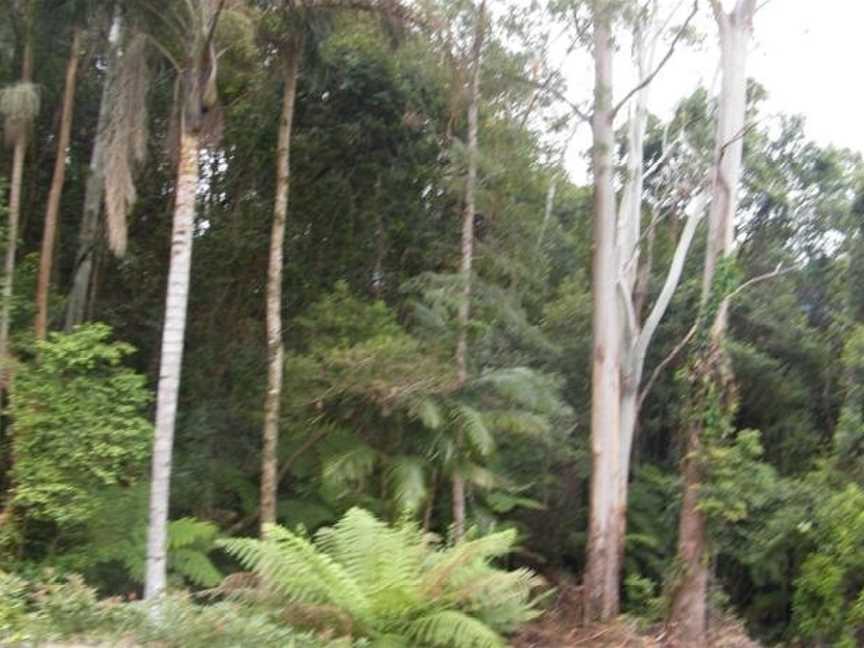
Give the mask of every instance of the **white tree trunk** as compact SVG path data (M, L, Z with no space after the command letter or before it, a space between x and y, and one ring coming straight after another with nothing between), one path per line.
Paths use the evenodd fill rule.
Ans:
M168 523L173 444L183 352L190 281L190 274L199 169L199 135L189 131L181 125L179 156L171 248L157 397L156 420L152 464L145 590L145 599L153 599L163 595L166 586L167 550L167 527Z
M612 81L612 40L608 3L596 1L593 6L594 30L593 34L595 71L594 109L592 118L594 193L594 250L592 283L593 313L592 407L591 412L592 462L587 558L584 580L584 613L586 622L605 621L617 615L619 606L618 593L620 572L616 528L620 517L615 512L620 450L620 354L621 336L620 313L617 295L618 272L616 248L616 213L612 157L614 149L613 113L611 105Z

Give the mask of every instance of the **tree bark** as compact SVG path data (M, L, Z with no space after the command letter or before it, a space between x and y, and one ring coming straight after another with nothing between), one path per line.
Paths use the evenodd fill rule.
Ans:
M54 169L47 203L40 257L40 263L37 281L35 330L36 340L44 340L47 332L48 314L48 299L53 263L60 203L65 177L67 150L69 146L74 108L75 93L77 82L77 73L80 54L81 29L77 27L73 29L71 49L67 64L61 117Z
M474 238L474 225L476 209L476 192L479 150L478 135L481 53L485 31L485 22L486 0L481 0L478 10L473 47L473 62L468 111L468 165L466 179L462 234L462 249L460 269L462 280L462 298L459 305L458 316L459 332L456 351L457 379L460 385L464 385L467 379L467 340L470 311ZM457 542L464 536L465 526L465 486L464 477L457 466L452 475L452 505L454 538ZM463 440L460 432L456 441L458 448L462 448Z
M122 20L118 11L114 17L111 30L106 74L101 96L96 133L85 190L82 218L72 284L68 299L64 329L68 332L85 320L99 230L99 221L105 185L105 149L109 117L112 110L112 102L116 94L116 81L118 49L121 41Z
M595 73L594 108L592 119L594 192L594 250L592 283L593 305L593 322L592 406L591 414L592 464L587 559L584 581L584 616L587 623L607 620L617 615L619 610L618 592L620 571L616 538L620 517L615 510L620 450L620 323L617 297L616 216L612 155L614 150L612 99L612 39L608 4L600 0L593 2L593 34Z
M5 389L8 384L8 373L10 369L9 337L11 314L11 303L13 299L15 262L20 216L24 164L27 147L27 129L22 129L17 138L14 145L12 169L9 198L7 243L4 267L2 313L0 313L0 371L0 388ZM21 82L30 82L32 77L32 45L27 34L22 56Z
M283 375L283 365L282 288L284 241L290 189L290 149L297 83L303 43L299 37L292 37L286 51L283 97L277 148L277 166L276 189L269 258L266 312L268 370L264 414L260 519L262 534L264 525L276 523L277 478L279 423Z
M753 28L754 0L739 0L731 13L724 13L719 0L711 0L720 36L722 80L716 137L708 241L703 277L703 305L708 300L716 272L717 264L723 257L734 253L734 220L737 207L737 189L740 177L746 109L746 61ZM708 542L705 517L699 508L699 494L703 477L701 451L703 430L701 421L694 421L688 428L687 451L682 464L684 491L679 525L678 558L681 568L679 579L674 585L668 629L672 645L699 648L706 645L708 562ZM712 327L708 360L701 363L703 372L712 372L706 377L716 383L720 394L727 393L731 386L730 377L718 369L718 363L723 364L723 346L727 325L727 308L724 302L714 322L704 324Z
M152 462L145 590L145 599L155 599L162 595L166 587L167 531L174 431L178 400L190 282L191 261L199 169L199 133L190 131L181 123L179 154L169 273L168 279L157 398L156 421Z

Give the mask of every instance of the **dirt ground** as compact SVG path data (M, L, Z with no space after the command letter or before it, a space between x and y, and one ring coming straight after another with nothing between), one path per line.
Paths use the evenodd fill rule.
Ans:
M511 645L515 648L671 648L665 640L662 627L646 629L640 629L635 621L620 619L613 623L593 626L580 625L582 596L580 587L559 583L557 600L544 616L524 628L514 639ZM709 644L710 648L762 648L749 638L741 624L733 620L722 620L714 623L710 631Z

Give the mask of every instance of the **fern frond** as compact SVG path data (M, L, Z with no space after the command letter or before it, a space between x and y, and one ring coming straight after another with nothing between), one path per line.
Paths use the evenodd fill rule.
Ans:
M434 431L439 429L442 425L444 421L444 415L439 404L434 400L429 398L425 398L416 403L412 409L411 414L416 418L427 428Z
M455 610L445 610L424 616L409 624L405 630L405 634L416 641L416 645L433 646L444 648L504 648L505 644L501 637L485 624L466 614Z
M397 457L390 462L387 473L387 478L390 489L401 510L410 511L416 511L427 497L426 476L426 463L418 457Z
M482 414L477 410L467 405L459 403L453 407L452 414L454 424L464 431L466 438L470 444L480 456L487 456L493 452L495 444L493 435L486 425Z
M206 545L212 543L218 535L219 530L217 526L211 522L204 521L189 517L184 517L170 522L168 529L168 545L169 551L180 549L199 543Z
M424 577L424 590L433 596L440 594L446 587L448 581L456 571L475 561L486 560L507 554L512 548L516 538L515 530L511 529L491 534L477 539L459 543L442 552L434 557L434 564L430 565Z
M226 540L218 543L246 568L256 572L268 588L294 602L332 604L347 610L357 618L367 618L370 602L341 565L325 554L318 551L309 540L274 524L266 527L264 541L246 538Z
M188 548L183 548L172 551L169 556L172 569L194 584L203 587L213 587L219 584L222 579L222 575L205 553L199 550Z

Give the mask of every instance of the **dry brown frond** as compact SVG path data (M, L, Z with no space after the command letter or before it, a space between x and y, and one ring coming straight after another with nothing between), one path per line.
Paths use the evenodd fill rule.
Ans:
M147 121L146 98L149 87L149 70L147 60L147 38L141 34L132 34L119 59L112 107L105 133L105 197L108 244L113 253L120 258L125 254L128 236L127 216L137 197L134 176L135 166L145 161L147 150Z
M30 82L18 82L0 90L0 113L4 118L4 133L6 145L12 146L29 128L39 111L40 107L40 94L37 86Z

